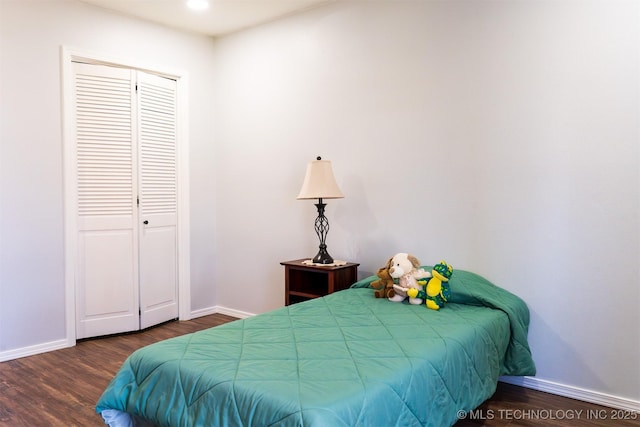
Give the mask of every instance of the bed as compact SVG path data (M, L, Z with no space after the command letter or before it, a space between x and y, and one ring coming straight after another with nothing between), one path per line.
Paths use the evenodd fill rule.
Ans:
M369 284L376 276L360 280L349 289L245 319L153 344L134 352L124 363L98 401L96 408L108 425L207 426L446 426L456 423L458 411L471 411L492 395L500 375L536 375L527 339L529 312L525 303L518 297L471 272L456 270L450 282L452 294L446 306L440 310L375 298Z

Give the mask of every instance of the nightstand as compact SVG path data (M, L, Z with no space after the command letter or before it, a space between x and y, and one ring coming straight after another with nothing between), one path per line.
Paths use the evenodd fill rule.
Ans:
M302 263L309 258L280 262L285 268L285 305L288 305L314 298L321 297L340 290L346 289L351 285L357 281L357 269L360 264L354 263L346 263L345 265L335 266L308 265Z

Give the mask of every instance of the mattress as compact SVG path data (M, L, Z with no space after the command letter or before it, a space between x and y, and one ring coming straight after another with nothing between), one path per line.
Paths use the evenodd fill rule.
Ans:
M526 339L529 317L528 309L522 300L472 273L457 271L451 281L452 299L442 310L434 311L425 307L375 298L366 278L350 289L202 331L157 343L136 351L128 358L102 395L95 409L101 413L129 413L160 426L444 426L456 423L458 411L474 409L494 393L499 375L534 375L535 368Z

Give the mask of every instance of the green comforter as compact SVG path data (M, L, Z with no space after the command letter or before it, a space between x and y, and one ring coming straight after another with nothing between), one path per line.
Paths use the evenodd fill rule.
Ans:
M520 299L471 273L456 271L451 281L452 299L441 311L375 298L368 285L372 277L357 283L354 288L206 330L157 343L137 351L127 359L98 402L97 411L113 409L141 416L161 426L442 426L455 424L458 410L468 411L478 406L494 392L499 375L533 375L536 371L527 345L528 309Z

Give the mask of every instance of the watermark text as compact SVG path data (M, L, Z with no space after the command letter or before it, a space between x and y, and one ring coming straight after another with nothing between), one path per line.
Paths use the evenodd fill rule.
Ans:
M597 409L593 410L571 409L475 409L470 411L459 410L457 414L457 419L480 420L543 420L640 420L640 412L628 410L616 409Z

